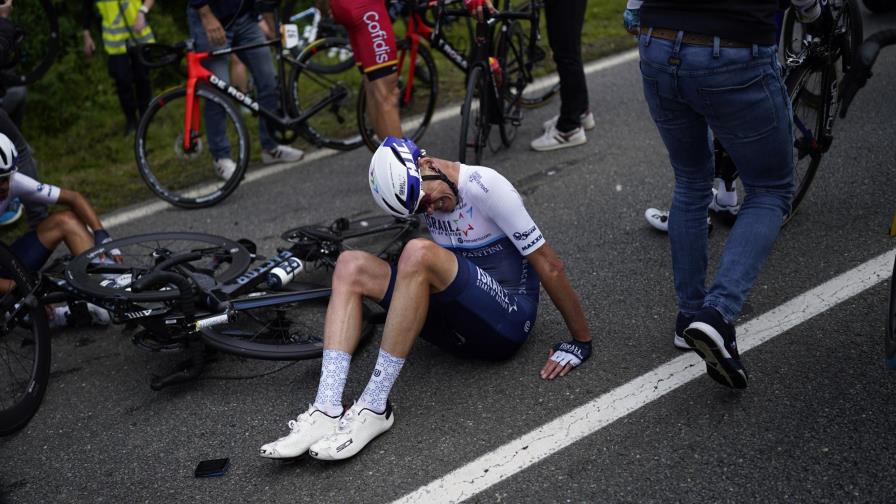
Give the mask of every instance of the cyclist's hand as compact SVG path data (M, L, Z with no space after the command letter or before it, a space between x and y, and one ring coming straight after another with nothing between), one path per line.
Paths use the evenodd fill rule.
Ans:
M548 360L542 369L540 373L541 378L552 380L557 377L562 377L569 373L572 369L580 365L591 356L592 346L591 341L587 342L581 342L574 339L568 342L561 342L556 344L549 352Z
M470 13L476 17L480 21L484 21L484 9L487 9L489 13L493 14L497 12L497 11L490 0L464 0L464 5Z
M108 232L103 229L98 229L94 231L95 245L99 246L109 242L112 240ZM123 257L121 251L118 249L112 249L108 251L114 261L119 264L123 263ZM104 260L107 256L104 254L100 256L101 260Z

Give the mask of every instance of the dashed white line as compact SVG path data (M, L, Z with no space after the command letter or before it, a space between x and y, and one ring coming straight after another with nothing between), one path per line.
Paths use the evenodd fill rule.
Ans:
M694 353L681 356L498 448L399 499L394 503L450 503L465 500L535 464L578 440L595 432L628 414L633 412L696 378L705 374L705 365ZM745 352L856 295L890 277L896 253L894 249L870 260L851 270L737 327L739 350Z

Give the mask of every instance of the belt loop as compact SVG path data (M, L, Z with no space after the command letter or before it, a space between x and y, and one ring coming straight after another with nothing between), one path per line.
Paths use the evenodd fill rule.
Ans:
M673 57L677 58L679 55L681 45L684 34L684 30L679 30L676 35L676 39L675 40L673 49L672 54Z
M655 29L653 27L649 27L647 31L646 38L644 43L645 47L649 46L651 41L653 29Z
M757 44L754 43L752 46L752 55L754 58L758 57L759 53L759 49Z
M720 37L714 35L713 40L713 57L717 59L720 57Z

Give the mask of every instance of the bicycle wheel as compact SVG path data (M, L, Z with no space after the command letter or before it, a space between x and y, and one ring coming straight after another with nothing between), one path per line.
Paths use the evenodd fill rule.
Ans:
M522 25L514 21L510 21L505 24L506 28L502 30L497 44L497 53L501 74L501 81L499 87L499 91L502 101L504 121L499 125L500 136L504 146L509 147L515 138L518 126L522 118L522 96L530 80L530 76L526 70L527 60L527 55Z
M51 356L49 331L44 309L34 296L36 281L32 275L5 246L0 246L0 269L2 276L15 282L15 288L0 297L0 345L0 435L8 435L24 427L36 412L47 388Z
M889 301L888 316L885 339L885 355L887 368L896 369L896 261L894 261L893 274L890 280Z
M202 330L203 341L214 348L233 354L256 359L271 360L300 360L320 357L323 349L323 333L328 297L311 300L242 310L238 311L232 322L211 327ZM370 338L375 328L368 321L370 310L364 305L362 312L362 339ZM287 290L298 291L307 290L309 286L297 283L291 283L286 286Z
M437 67L428 48L422 44L418 44L416 61L411 61L410 43L408 39L402 39L397 42L399 102L399 111L402 123L403 136L418 141L424 134L432 118L438 94L438 84ZM359 119L358 126L366 145L371 151L375 151L382 141L376 134L368 117L366 93L362 91L359 96L357 115Z
M804 65L793 70L787 78L786 83L793 110L794 158L794 178L795 190L789 214L785 218L784 224L790 221L805 197L813 181L823 154L819 136L824 126L824 109L829 90L823 89L824 67L815 67ZM836 71L831 64L830 72Z
M840 47L841 63L841 70L844 74L852 68L852 61L856 52L863 42L863 23L861 11L858 4L858 0L839 0L831 3L835 18L839 20L836 31Z
M462 121L461 125L458 160L463 163L477 164L481 162L483 149L488 141L491 126L488 117L488 108L490 92L488 78L484 72L484 67L480 64L473 66L468 76L466 94L461 111Z
M154 99L140 121L136 134L135 153L140 174L151 190L160 198L176 206L184 208L199 208L212 206L229 196L240 183L249 162L249 135L240 114L223 94L204 85L196 86L195 101L190 112L192 116L188 147L184 145L185 126L187 107L186 88L182 87L165 92ZM205 112L212 103L223 108L222 118L215 121L218 130L222 132L225 146L222 152L213 153L207 137L208 123ZM235 163L235 168L229 173L223 173L214 166L216 158L229 156ZM232 158L234 147L238 157Z
M344 39L328 38L315 41L306 48L292 66L289 77L290 95L289 106L294 117L311 114L303 124L303 132L308 140L316 145L339 150L350 150L362 145L363 141L357 127L358 119L356 115L358 94L361 87L361 75L353 64L348 66L343 63L353 60L350 46ZM345 93L341 99L330 100L335 93Z
M201 233L169 232L137 235L115 240L89 250L73 258L66 268L65 277L72 286L82 292L101 299L114 299L129 302L162 302L178 300L179 296L178 290L166 285L158 289L135 293L130 290L131 284L166 259L182 254L193 253L197 255L194 259L181 264L181 268L193 275L194 281L200 282L204 280L225 283L238 279L248 268L252 260L251 254L240 244L226 238ZM106 259L100 259L105 252L118 248L124 261L118 264Z

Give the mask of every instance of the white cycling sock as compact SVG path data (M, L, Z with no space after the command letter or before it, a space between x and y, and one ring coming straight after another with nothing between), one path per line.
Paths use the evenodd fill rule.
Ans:
M716 199L719 204L725 206L732 206L737 204L737 191L735 186L733 186L731 191L727 190L725 182L721 179L716 179L718 183L717 186L717 190Z
M390 354L381 348L379 354L375 369L367 385L358 402L367 408L380 413L385 411L388 397L392 387L399 374L406 359L396 357Z
M352 356L349 353L337 350L325 350L323 352L320 381L317 396L314 402L315 407L330 416L339 416L343 413L342 396L348 373Z

